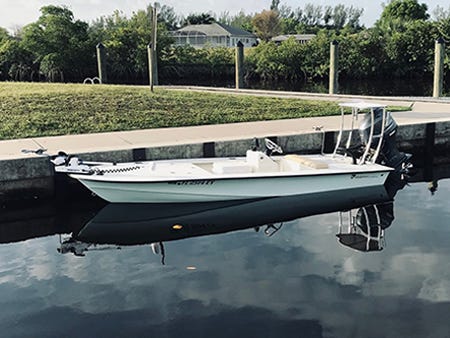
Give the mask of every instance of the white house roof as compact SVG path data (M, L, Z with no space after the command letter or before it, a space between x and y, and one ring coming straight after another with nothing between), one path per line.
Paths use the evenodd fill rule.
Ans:
M189 25L182 28L174 32L175 35L195 35L218 36L236 36L243 37L256 38L255 35L247 31L233 27L223 24L215 22L211 24Z

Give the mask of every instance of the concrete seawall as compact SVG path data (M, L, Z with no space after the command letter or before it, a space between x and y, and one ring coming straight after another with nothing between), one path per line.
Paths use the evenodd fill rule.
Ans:
M243 155L253 144L252 130L249 130L244 138L235 138L218 137L214 142L214 134L209 137L202 137L202 141L185 143L180 139L174 139L173 144L168 141L151 144L140 143L99 147L98 151L84 151L80 146L80 152L70 152L85 160L119 162L182 158L234 156ZM0 159L0 202L16 201L32 199L41 199L54 197L61 185L68 181L55 180L54 170L47 156L23 155L18 152L17 159L11 156ZM402 150L411 152L424 148L425 160L433 161L433 152L446 149L450 142L450 121L440 121L434 122L400 123L397 135L397 143ZM323 140L326 152L332 152L337 134L336 130L327 129L323 132L311 132L289 133L275 132L271 134L264 134L255 131L254 136L260 138L261 144L264 137L270 137L282 147L285 153L313 153L321 151ZM213 129L215 126L204 126L205 130ZM55 149L49 149L49 154L56 154ZM61 144L62 150L70 150L64 148L64 144ZM190 127L199 129L200 133L202 127ZM234 125L227 125L229 129ZM273 132L269 128L266 132ZM43 139L38 143L45 143ZM94 144L90 149L95 148Z

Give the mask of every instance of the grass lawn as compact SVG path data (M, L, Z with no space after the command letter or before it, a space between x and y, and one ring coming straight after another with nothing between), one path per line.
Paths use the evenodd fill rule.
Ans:
M256 97L240 95L216 94L156 89L152 94L147 86L92 85L72 84L18 83L0 82L0 140L44 136L144 129L166 127L172 127L293 118L332 115L339 113L338 105L334 102L278 98Z

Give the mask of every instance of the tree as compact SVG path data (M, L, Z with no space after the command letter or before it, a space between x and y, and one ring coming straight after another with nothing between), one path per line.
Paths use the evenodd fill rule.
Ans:
M435 26L430 22L422 20L416 20L405 23L403 30L394 32L386 38L384 47L390 66L389 72L397 77L407 76L412 77L422 76L432 70L434 46L434 41L437 37L437 32Z
M296 34L297 32L297 28L299 24L299 22L297 19L293 18L281 18L280 23L280 32L283 34Z
M191 14L186 17L183 21L182 26L193 25L206 24L210 24L214 22L215 22L215 20L214 16L210 13L201 13L199 14Z
M10 38L0 43L0 80L28 81L36 77L33 73L37 71L35 66L33 63L33 55L22 47L18 40Z
M284 5L283 5L277 9L277 11L279 15L280 18L293 18L298 19L296 18L295 17L295 13L290 6Z
M406 22L418 20L426 20L429 18L429 14L427 12L428 8L426 4L419 4L417 0L393 0L386 6L385 6L380 18L376 24L377 26L385 29L389 29L394 31L402 28Z
M241 11L231 18L230 26L251 32L255 31L252 23L252 15L249 15L245 14L241 9Z
M158 22L161 22L165 24L167 30L172 31L178 29L180 25L180 20L178 16L176 14L173 7L167 6L168 5L163 5L160 10L158 16Z
M115 11L112 15L100 18L92 24L89 31L90 39L90 44L92 48L101 41L108 52L107 65L110 71L108 77L110 81L126 83L140 83L148 80L148 60L147 47L151 40L151 34L152 30L151 23L152 9L149 5L145 10L138 10L129 18L119 11ZM173 41L167 29L167 22L158 20L157 37L157 53L159 62L169 53L167 50Z
M433 11L433 16L437 22L438 21L443 20L450 19L450 6L446 11L443 7L438 5Z
M360 8L356 8L352 6L347 7L341 4L338 4L334 8L328 7L325 9L324 18L324 22L331 27L339 30L345 27L349 27L355 29L361 28L359 21L363 13L364 9Z
M232 24L231 23L232 18L229 12L227 11L223 11L225 12L221 12L218 17L215 18L216 21L223 24L228 25Z
M279 8L280 0L272 0L271 7L270 5L270 10L278 12L279 10Z
M37 21L25 27L23 31L21 44L25 50L33 54L37 63L42 66L41 72L51 81L59 80L63 81L68 80L77 80L85 76L84 71L94 55L93 51L90 54L87 43L88 39L88 24L78 20L74 20L73 14L67 7L63 7L50 5L40 8L41 15Z
M343 28L347 20L347 13L346 8L344 5L340 4L336 6L335 6L333 11L332 18L333 24L335 28L340 29L338 28Z
M9 34L7 30L1 27L0 28L0 44L1 44L5 41L10 38Z
M333 7L332 7L328 5L324 7L323 15L323 19L325 26L327 26L329 25L332 18L333 12Z
M385 7L381 15L381 19L400 19L409 21L416 20L428 20L429 16L427 12L428 8L425 3L419 4L417 0L393 0Z
M363 15L364 9L362 8L356 8L352 6L350 6L348 10L348 18L347 25L351 27L352 28L359 28L361 27L360 20L362 13Z
M303 10L303 14L302 21L306 26L317 26L321 24L322 18L323 17L322 10L322 6L318 5L308 4L306 4Z
M217 22L241 29L251 32L253 32L254 28L252 24L252 17L253 16L245 14L246 13L241 10L240 12L233 16L232 17L228 11L222 12L216 20Z
M383 36L375 29L369 29L356 33L346 30L341 31L339 36L335 37L339 42L339 48L345 52L345 58L341 58L339 62L340 74L343 77L356 78L381 77L385 69L386 57L384 48L385 40Z
M252 20L252 23L255 28L257 36L264 41L267 41L278 34L280 30L280 22L278 13L274 11L270 10L264 10L260 13L255 15Z
M450 6L447 11L442 7L441 6L437 6L434 11L433 14L436 20L436 26L440 36L444 38L445 41L450 41Z
M363 8L358 8L351 6L348 7L344 5L340 4L333 7L329 5L324 6L308 3L302 8L297 8L293 10L289 7L285 6L281 6L278 11L280 19L281 32L284 34L292 34L296 33L300 34L309 33L316 33L323 28L336 30L349 29L355 32L361 28L360 19L363 12Z
M306 44L304 44L304 53L303 62L301 66L303 71L308 78L323 78L329 75L329 48L330 42L336 37L332 35L332 32L323 29L317 32L317 36Z

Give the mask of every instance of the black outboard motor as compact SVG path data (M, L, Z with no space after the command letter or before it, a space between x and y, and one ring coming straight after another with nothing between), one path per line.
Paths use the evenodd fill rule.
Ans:
M379 157L377 162L395 169L397 171L401 171L404 163L405 163L409 160L410 156L398 150L396 146L396 133L398 128L397 124L389 112L386 112L386 117L384 129L384 133ZM374 128L372 142L370 147L375 150L380 140L383 117L383 108L376 108L374 111ZM371 123L371 113L365 113L362 119L359 130L361 141L366 145L368 144L370 135Z

